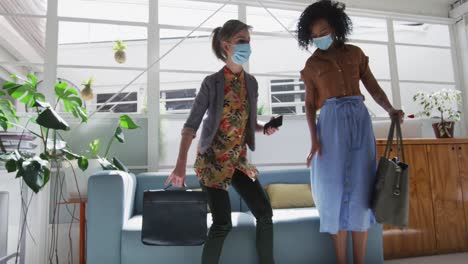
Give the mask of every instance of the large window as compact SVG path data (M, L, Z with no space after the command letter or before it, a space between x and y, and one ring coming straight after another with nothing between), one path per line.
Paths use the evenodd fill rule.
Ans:
M265 4L271 5L268 11L253 1L230 2L201 0L58 0L58 25L50 28L58 32L49 32L51 36L58 35L57 68L57 80L65 81L80 91L91 78L94 97L86 102L89 113L98 109L108 115L124 113L142 113L144 118L150 104L155 104L159 95L159 115L150 117L182 121L189 112L204 77L221 69L223 63L215 57L211 49L211 32L229 19L242 19L253 27L251 44L253 52L246 69L256 77L259 85L258 112L265 115L304 115L305 86L300 80L299 72L316 48L310 47L309 51L299 49L296 41L286 29L294 32L299 17L305 6L295 3L281 5L280 1ZM434 91L445 88L453 89L457 87L454 65L449 21L419 18L414 22L408 17L403 20L389 15L367 14L363 11L355 12L351 10L350 15L354 25L350 43L359 46L370 58L370 66L375 76L393 104L402 108L409 114L418 110L411 98L417 91ZM47 0L17 1L22 8L0 4L0 79L5 80L12 74L24 76L33 71L42 77L47 54L45 49ZM363 85L360 86L370 113L376 119L387 118L387 114L372 98ZM157 58L168 53L153 70L136 78L148 65L149 57ZM115 54L116 41L122 41L125 48L124 53ZM190 32L209 17L204 24L189 36ZM150 4L158 4L152 12ZM150 120L149 124L154 125L157 120ZM211 15L221 7L218 13Z
M297 79L282 79L278 80L271 80L271 102L272 114L285 114L289 115L294 114L301 114L305 113L304 103L305 97L305 91L304 84Z
M119 94L111 93L104 93L98 94L96 99L97 107L101 109L98 111L107 112L111 112L109 111L116 112L137 112L138 108L138 95L135 91L130 93L117 93ZM106 102L110 102L105 105L102 104Z
M188 113L192 107L195 97L196 93L196 89L195 88L191 89L185 89L169 90L165 90L161 91L161 102L165 105L164 109L166 113Z
M415 104L412 99L415 94L420 91L430 92L444 89L455 89L456 83L454 72L449 26L445 25L405 21L394 21L397 63L400 90L402 106L406 112L415 114L420 110Z

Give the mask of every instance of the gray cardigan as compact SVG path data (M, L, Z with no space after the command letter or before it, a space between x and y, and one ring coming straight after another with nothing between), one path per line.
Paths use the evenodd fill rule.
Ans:
M196 97L188 118L185 123L181 134L190 133L195 137L205 113L207 112L207 116L204 120L202 128L201 137L199 142L200 152L203 154L210 146L218 130L221 120L224 107L224 69L221 69L220 71L205 78ZM255 149L255 130L257 123L257 111L258 89L258 84L255 78L251 75L245 72L245 78L247 91L247 95L250 106L250 110L246 139L246 143L253 152Z

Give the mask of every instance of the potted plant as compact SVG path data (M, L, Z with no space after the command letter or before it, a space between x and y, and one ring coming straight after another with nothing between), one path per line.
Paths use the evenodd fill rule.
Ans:
M94 96L92 88L92 85L94 81L93 77L90 77L87 81L82 83L83 87L82 92L81 90L81 95L83 99L83 100L87 101L92 100Z
M439 120L437 122L432 124L436 138L452 138L454 135L454 130L455 122L459 121L461 117L461 112L457 109L461 104L461 92L453 89L443 89L443 90L431 93L427 93L421 91L414 95L413 100L423 108L416 116L429 118L431 117Z
M34 110L35 116L29 119L26 124L22 124L16 115L14 106L1 99L0 124L5 131L12 127L18 128L35 136L39 139L42 146L41 153L33 153L33 155L20 151L21 139L18 144L18 148L11 152L2 151L0 159L4 161L7 172L16 174L16 178L21 179L35 194L43 189L52 177L56 180L58 187L63 180L61 172L62 161L67 159L65 150L66 142L62 141L60 133L71 129L67 122L55 111L59 104L63 105L66 112L71 113L82 122L87 122L88 117L78 91L64 82L56 83L54 89L56 98L53 104L45 101L45 96L38 91L38 80L34 74L29 74L26 79L22 79L15 75L11 76L12 80L4 83L0 95L8 95ZM58 203L62 200L61 192L57 191L51 197L53 205L52 232L56 232L56 220ZM58 258L57 241L53 239L50 243L51 248L48 260ZM74 154L75 158L82 161L78 163L80 169L85 170L87 166L84 157ZM21 241L27 226L25 219L21 224L19 241ZM27 215L30 203L21 203L22 211ZM31 124L35 128L28 128Z
M113 47L114 53L114 58L117 63L122 64L126 62L126 53L125 51L127 46L123 41L119 40L116 40Z

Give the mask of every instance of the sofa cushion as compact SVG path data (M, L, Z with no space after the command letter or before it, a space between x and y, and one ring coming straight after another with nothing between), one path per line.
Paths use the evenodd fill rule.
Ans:
M266 186L266 191L273 209L292 208L301 208L314 207L315 205L312 197L311 188L309 184L270 184Z
M260 174L258 178L259 181L264 187L270 184L276 184L280 183L285 184L310 184L310 170L306 168L302 169L298 169L278 170L265 170L260 171ZM241 203L241 211L245 212L250 210L243 200Z
M165 246L150 246L144 245L141 241L141 237L142 215L136 215L126 222L123 227L121 244L122 246L122 264L153 263L189 263L188 260L192 261L197 261L201 259L202 246L185 247ZM232 221L233 229L227 238L223 250L223 254L220 263L234 264L241 263L253 264L257 263L255 245L255 223L254 219L251 215L246 213L234 212L232 215ZM208 214L208 227L212 224L211 214Z

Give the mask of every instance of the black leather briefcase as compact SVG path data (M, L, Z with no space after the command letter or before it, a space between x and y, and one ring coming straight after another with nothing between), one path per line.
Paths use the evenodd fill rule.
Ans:
M203 244L206 240L207 236L207 200L205 192L185 190L167 190L167 188L163 190L150 190L144 192L143 205L142 242L147 245L170 246L194 246Z

